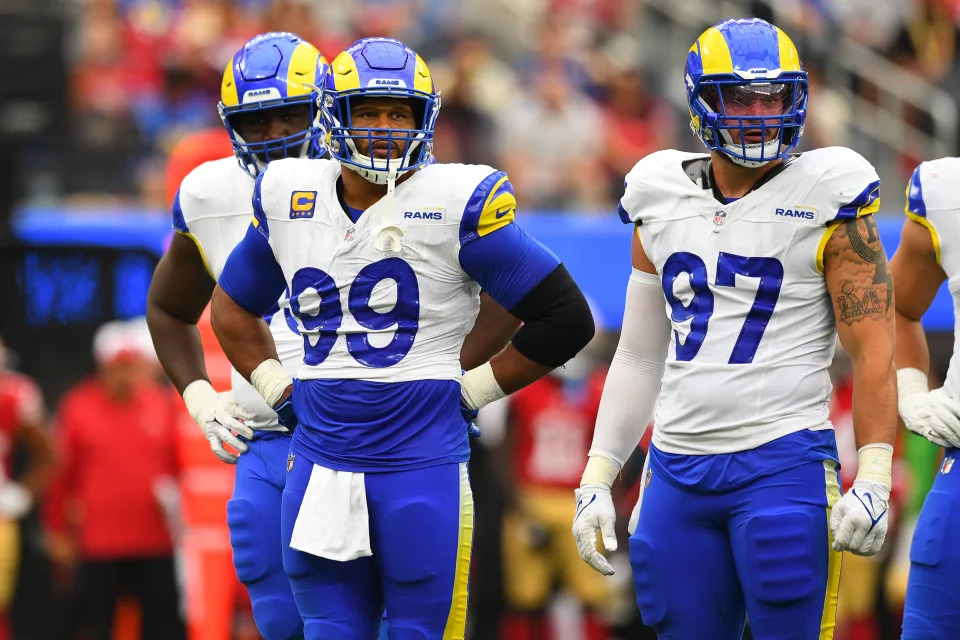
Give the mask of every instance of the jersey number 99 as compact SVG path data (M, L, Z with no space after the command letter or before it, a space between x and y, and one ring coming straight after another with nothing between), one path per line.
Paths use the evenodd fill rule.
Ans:
M351 284L348 296L348 310L358 324L369 331L346 334L347 350L353 358L365 366L377 368L389 367L401 361L411 349L418 329L419 311L419 286L414 270L400 258L392 257L370 264L361 269ZM291 285L290 308L303 327L304 363L315 367L327 359L338 338L338 331L344 319L339 290L332 276L317 268L305 267L294 274ZM369 306L376 284L390 278L396 282L396 303L390 311L380 312ZM380 332L396 328L388 345L380 347L372 345L369 338L370 332ZM316 336L316 341L311 344L311 336Z

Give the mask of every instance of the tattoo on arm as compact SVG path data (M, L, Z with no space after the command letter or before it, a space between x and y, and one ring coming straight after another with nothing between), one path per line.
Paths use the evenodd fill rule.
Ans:
M892 278L888 270L886 256L882 246L877 249L871 248L870 244L878 244L879 238L877 227L872 214L862 219L865 224L867 236L866 242L860 234L857 219L846 221L845 225L851 246L858 255L865 261L875 265L873 284L877 285L886 283L887 287L886 307L890 305L893 293Z
M887 266L886 256L881 244L873 216L841 222L825 248L824 258L827 269L827 284L833 298L835 312L838 320L850 326L864 318L883 319L891 312L893 300L892 277Z

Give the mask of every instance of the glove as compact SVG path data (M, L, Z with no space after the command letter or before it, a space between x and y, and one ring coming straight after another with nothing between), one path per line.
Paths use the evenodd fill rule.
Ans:
M0 488L0 519L9 520L15 520L19 519L28 513L32 507L33 503L33 499L31 495L24 486L14 482L6 482Z
M952 398L941 388L927 391L927 375L918 369L906 368L897 371L898 391L898 409L905 426L911 431L918 434L937 445L947 447L960 447L960 402Z
M461 397L460 406L460 412L466 424L469 437L476 438L481 437L481 432L475 421L476 421L480 410L468 408Z
M299 423L295 413L291 394L273 409L277 414L279 423L288 429L291 433L295 431Z
M247 451L248 445L238 437L253 439L254 431L240 420L250 419L254 416L235 403L231 392L217 393L207 380L196 380L184 389L183 398L191 417L202 429L214 454L222 461L229 464L236 464L237 456L225 449L224 444L228 444L241 454Z
M833 549L839 551L849 551L857 555L868 556L876 554L881 548L887 531L889 518L887 517L890 488L876 482L857 479L850 490L843 495L833 506L830 522L830 528L834 537Z
M601 533L603 544L607 551L615 551L617 547L615 528L616 514L609 487L602 484L586 484L575 490L577 505L572 530L581 559L603 575L614 575L614 570L605 557L598 551L596 541L598 529Z

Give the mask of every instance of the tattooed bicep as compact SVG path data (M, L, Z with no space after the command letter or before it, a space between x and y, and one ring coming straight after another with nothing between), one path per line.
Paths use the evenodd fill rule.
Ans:
M824 250L823 259L826 282L832 299L837 320L847 324L853 324L863 319L882 319L892 313L893 301L893 286L884 251L873 215L838 223L834 228Z

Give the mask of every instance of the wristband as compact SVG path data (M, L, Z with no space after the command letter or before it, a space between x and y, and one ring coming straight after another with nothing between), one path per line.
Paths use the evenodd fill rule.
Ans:
M281 363L274 359L267 359L254 369L250 377L251 384L261 395L269 407L273 408L278 404L284 392L293 382L292 378L284 369Z

